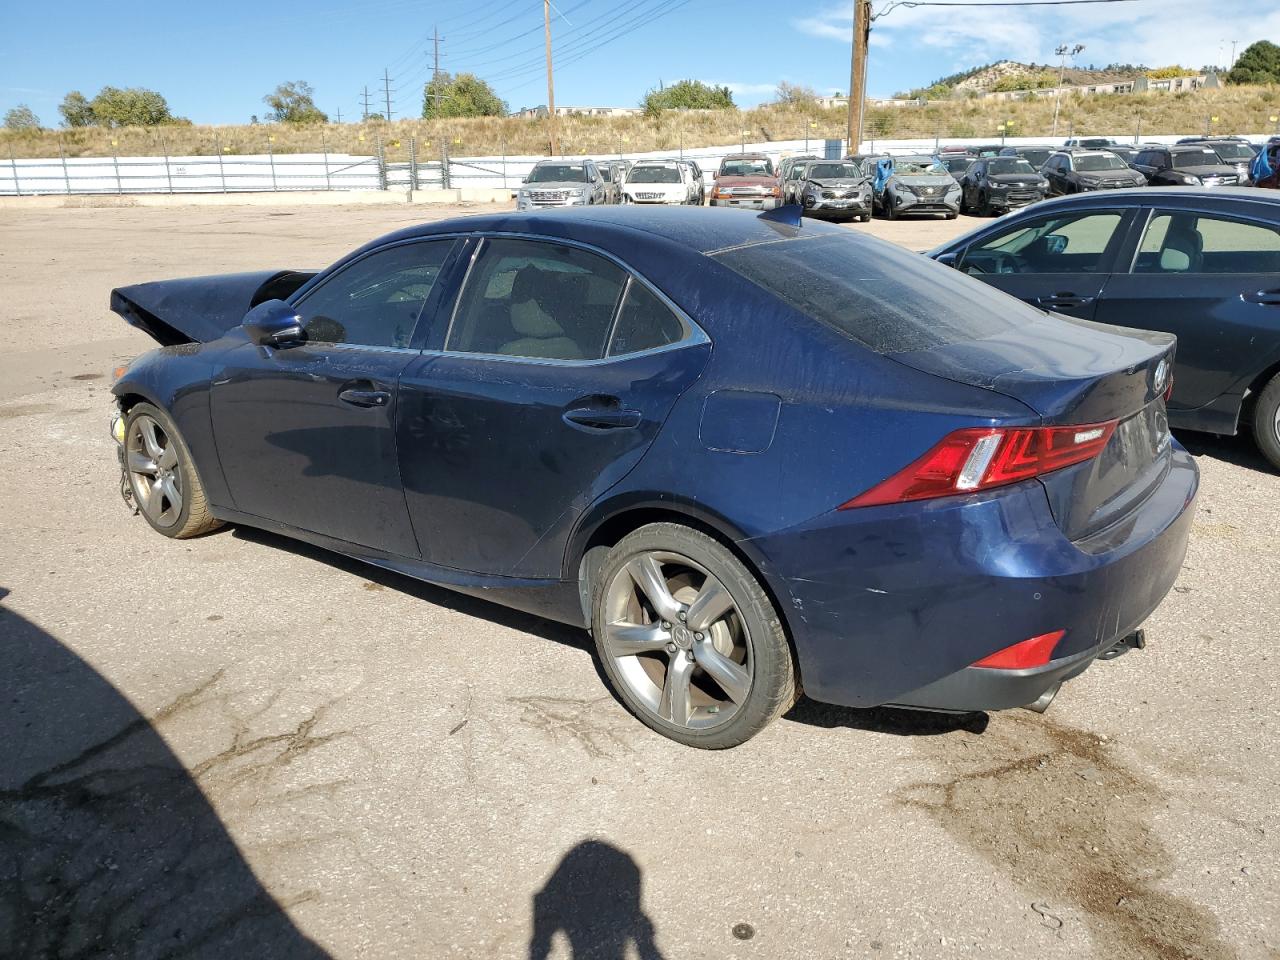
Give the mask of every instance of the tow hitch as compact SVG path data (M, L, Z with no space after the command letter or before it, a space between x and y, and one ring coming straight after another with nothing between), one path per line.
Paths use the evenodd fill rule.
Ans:
M1143 629L1139 629L1122 638L1098 656L1097 660L1109 661L1117 658L1132 650L1140 650L1146 647L1145 633Z

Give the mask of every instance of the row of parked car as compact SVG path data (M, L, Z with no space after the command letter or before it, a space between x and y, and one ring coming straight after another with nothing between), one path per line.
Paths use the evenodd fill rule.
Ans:
M546 207L630 203L651 203L685 205L701 205L705 203L704 175L696 161L681 159L627 160L553 159L538 162L523 182L517 194L517 209L524 210Z

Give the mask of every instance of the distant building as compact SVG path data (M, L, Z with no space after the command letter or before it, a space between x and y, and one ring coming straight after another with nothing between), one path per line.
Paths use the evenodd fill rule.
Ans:
M556 116L628 116L643 114L642 108L636 107L582 106L563 106L557 105L555 109ZM516 112L512 115L528 119L546 118L549 114L546 105L539 105L534 107L526 107Z
M1086 96L1157 92L1173 93L1190 92L1206 88L1219 88L1221 84L1216 73L1169 78L1151 79L1144 76L1126 80L1085 85L996 92L988 92L982 95L983 99L1002 101L1015 101L1041 97L1053 97L1060 92L1065 95L1078 94Z

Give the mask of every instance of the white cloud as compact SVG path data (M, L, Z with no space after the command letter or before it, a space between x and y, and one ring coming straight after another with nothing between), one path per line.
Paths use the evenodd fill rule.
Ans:
M721 86L726 87L734 94L744 95L772 93L776 90L777 82L739 82L716 80L705 80L704 82L711 86Z
M1230 39L1239 39L1237 53L1257 39L1280 34L1280 7L1260 14L1252 0L1217 0L1208 14L1203 0L1139 0L1135 2L1039 7L995 7L991 9L898 6L872 25L871 46L879 50L893 49L898 57L916 56L938 67L936 74L947 72L937 55L945 50L947 63L958 63L957 69L1003 59L1042 63L1055 62L1054 48L1063 43L1083 43L1086 47L1076 63L1101 65L1116 62L1158 66L1177 63L1194 68L1230 59ZM793 28L803 34L849 44L853 11L850 3L818 7L813 13L791 20ZM872 57L871 69L874 74L876 56Z

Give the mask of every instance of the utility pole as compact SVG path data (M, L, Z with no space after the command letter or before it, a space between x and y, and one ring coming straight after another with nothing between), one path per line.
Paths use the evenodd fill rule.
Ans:
M1236 50L1239 40L1231 40L1230 42L1232 47L1230 64L1229 65L1229 69L1234 68L1236 57Z
M440 59L439 46L441 38L438 34L438 27L433 26L433 40L434 48L432 77L433 83L439 79L440 73Z
M559 154L556 127L556 117L554 96L550 16L550 0L544 0L544 17L548 104L547 103L550 137L550 147L551 155L555 156Z
M336 123L341 125L342 121L342 117L340 108L337 108L335 112L336 114Z
M362 98L362 110L363 108L362 120L367 122L369 117L369 111L370 95L367 86L363 87Z
M858 152L862 136L866 91L867 58L870 27L870 0L855 0L853 21L852 47L847 126L848 150L850 154Z
M1055 91L1055 106L1052 131L1051 136L1056 138L1060 104L1061 90L1064 81L1065 71L1065 60L1069 55L1073 58L1085 49L1084 45L1078 43L1073 46L1063 44L1056 48L1055 54L1060 56L1060 71L1059 82Z
M391 110L391 93L389 71L384 67L384 92L386 113L385 114L385 120L390 121L392 117Z

